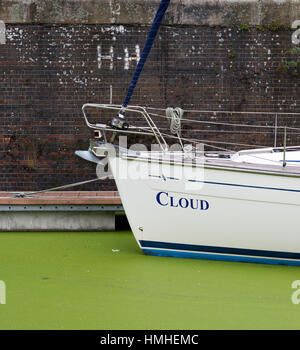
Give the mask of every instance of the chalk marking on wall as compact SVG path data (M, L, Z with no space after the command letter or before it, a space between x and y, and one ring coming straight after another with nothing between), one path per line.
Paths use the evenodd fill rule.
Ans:
M113 89L112 85L110 85L110 104L112 104L112 99Z
M103 60L107 60L110 62L109 67L110 71L114 69L114 59L120 60L124 60L124 69L126 70L130 69L130 63L134 61L135 61L136 65L137 65L140 59L140 49L139 45L135 45L135 50L130 56L129 50L126 46L124 49L124 57L120 56L115 56L114 50L115 52L114 46L110 46L109 53L110 54L105 54L103 53L103 49L101 45L97 45L97 57L98 67L99 69L103 68Z
M107 55L103 55L102 53L102 49L101 45L98 45L97 48L97 54L98 68L101 69L102 65L102 60L109 60L110 62L110 70L114 69L113 68L114 54L114 50L113 46L110 47L109 54Z
M124 69L127 70L129 69L129 52L127 46L124 50Z
M136 53L136 57L137 65L140 59L140 47L138 44L135 46Z
M136 45L135 48L135 53L131 56L129 56L129 51L127 47L124 50L124 69L127 70L130 68L130 62L133 61L135 61L137 65L140 59L140 49L139 45Z
M112 15L111 20L110 18L111 23L115 23L116 21L116 16L119 16L120 15L120 11L121 7L119 3L115 3L115 5L112 0L109 1L110 10Z

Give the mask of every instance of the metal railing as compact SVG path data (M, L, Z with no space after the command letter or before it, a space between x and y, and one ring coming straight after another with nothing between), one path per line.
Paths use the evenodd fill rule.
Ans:
M127 129L117 129L112 127L108 124L92 123L89 122L86 109L89 108L96 108L101 109L114 110L118 112L122 109L122 105L101 104L85 103L82 108L83 113L86 124L89 128L102 131L104 136L104 139L107 143L106 132L121 133L133 134L146 135L154 136L162 151L168 151L168 145L165 139L152 119L148 113L145 107L137 106L128 106L125 111L131 113L135 113L143 117L147 123L148 127L139 127L131 126Z

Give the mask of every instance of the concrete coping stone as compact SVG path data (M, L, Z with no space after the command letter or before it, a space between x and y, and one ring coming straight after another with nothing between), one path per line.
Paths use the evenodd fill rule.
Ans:
M0 5L1 20L5 23L42 24L95 24L124 25L148 25L152 23L155 14L160 0L41 0L1 0ZM223 26L230 27L237 25L265 25L290 26L294 20L300 20L300 0L172 0L164 19L163 25Z

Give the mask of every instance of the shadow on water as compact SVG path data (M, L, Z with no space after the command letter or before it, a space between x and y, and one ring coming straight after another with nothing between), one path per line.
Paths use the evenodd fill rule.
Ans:
M115 230L117 231L126 230L130 230L130 226L126 215L124 212L116 212L115 219Z

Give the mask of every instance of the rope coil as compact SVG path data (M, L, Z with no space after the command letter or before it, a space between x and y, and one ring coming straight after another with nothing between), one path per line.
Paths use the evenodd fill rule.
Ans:
M172 108L170 107L166 109L166 117L169 119L170 123L170 130L172 134L174 134L179 135L181 131L181 119L183 115L184 111L180 108L179 107L175 108Z

